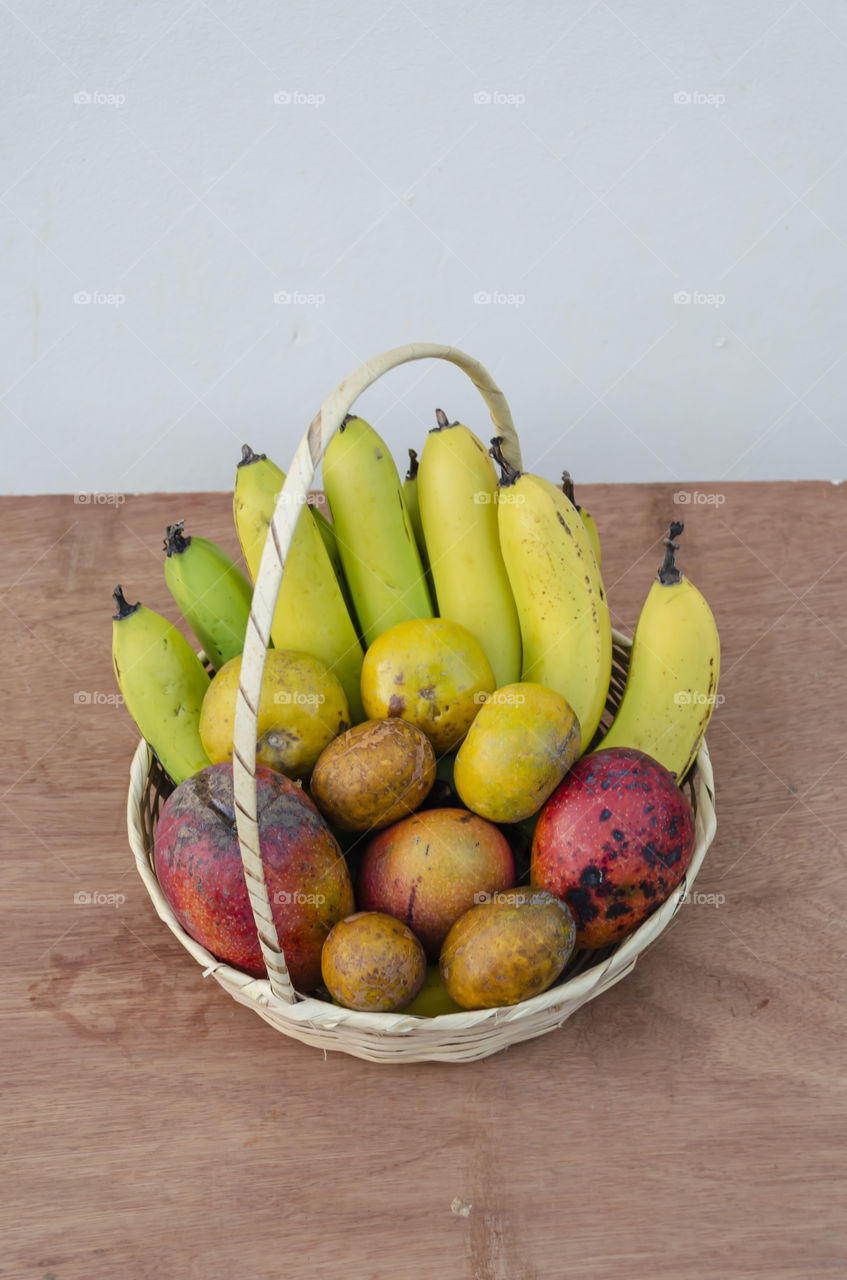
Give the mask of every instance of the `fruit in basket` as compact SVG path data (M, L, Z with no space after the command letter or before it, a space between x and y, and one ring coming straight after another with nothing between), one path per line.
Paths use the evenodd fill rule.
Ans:
M572 706L580 722L583 748L587 749L600 722L609 686L612 650L609 612L600 572L586 529L575 508L562 491L549 481L514 469L503 457L498 438L492 443L492 453L503 472L497 506L501 547L519 616L523 650L522 680L537 682L556 691Z
M430 559L439 615L466 627L473 634L490 661L498 688L521 679L521 634L516 606L500 547L497 510L498 477L485 445L469 428L457 422L451 423L440 409L436 411L438 425L427 435L419 466L418 489L421 519Z
M323 481L346 577L366 647L388 628L405 620L432 616L433 606L396 466L386 443L364 419L348 415L328 444L323 459Z
M129 605L119 584L112 593L118 612L113 616L112 657L116 680L130 715L169 776L178 784L210 763L199 733L199 725L202 703L210 685L209 675L186 639L167 619L139 603Z
M435 780L436 762L432 745L421 730L400 718L365 721L335 738L322 752L313 771L310 784L311 796L329 821L344 830L363 831L385 827L413 813L427 796Z
M419 499L418 478L419 463L417 451L409 447L409 467L403 483L403 495L428 585L431 587L428 556L421 519Z
M252 586L229 556L213 542L196 535L185 536L183 520L167 527L165 537L165 578L168 587L182 613L194 632L211 664L216 670L242 652L252 597Z
M294 532L271 625L271 638L276 648L306 652L327 666L342 683L354 723L364 719L360 694L360 677L363 653L348 607L311 507L297 506L300 513ZM264 455L256 455L246 444L236 471L233 499L234 520L245 561L255 584L272 516L286 475Z
M437 754L450 751L464 738L486 695L495 690L495 677L489 662L475 637L464 626L439 618L424 618L397 624L380 635L367 650L362 670L362 699L368 715L373 719L397 716L417 726L427 734Z
M411 1004L426 979L427 965L423 947L413 932L396 917L373 911L360 911L345 918L335 925L324 943L321 960L322 978L329 992L340 1005L361 1011L396 1012Z
M343 733L350 725L348 704L341 683L323 664L308 654L281 649L271 649L267 653L258 708L257 737L257 761L292 778L307 779L323 749L339 733ZM202 741L209 758L215 763L232 758L236 702L242 662L241 655L226 664L214 676L203 700L199 726Z
M464 804L471 810L492 822L507 823L522 821L539 810L579 755L581 742L579 723L570 705L557 692L530 682L517 682L498 689L481 706L456 757L454 772L455 787Z
M533 885L553 892L569 905L577 922L579 948L599 948L616 942L661 905L681 882L693 854L695 839L694 814L689 800L663 765L641 751L612 747L585 755L575 764L540 813L533 838L531 876Z
M454 921L475 902L475 897L511 887L514 882L514 862L508 842L496 827L464 809L426 809L380 832L367 845L357 879L356 901L361 909L387 912L403 921L421 939L429 959L437 960L442 943Z
M714 616L702 594L676 567L674 555L683 525L674 521L665 540L666 554L637 621L624 695L610 728L599 747L631 747L647 752L660 762L680 780L694 761L716 703L720 661L720 643Z
M182 783L164 804L155 835L155 871L164 894L182 928L216 957L259 977L266 973L249 899L237 837L231 762L212 765ZM303 993L313 990L320 982L320 960L323 943L334 924L354 910L352 887L344 857L317 809L296 783L260 765L256 770L257 804L261 853L273 918L294 988Z
M559 977L575 948L576 928L572 914L564 902L551 893L524 887L494 895L491 901L474 905L455 922L445 940L440 957L440 970L447 992L461 1006L468 1009L489 1008L516 1004L546 990Z
M569 472L566 470L562 472L562 491L575 508L587 532L598 567L601 568L601 549L596 522L589 512L576 502L574 484Z
M403 1011L410 1016L433 1017L464 1012L463 1008L455 1002L446 989L438 964L432 964L428 966L425 980L415 999Z

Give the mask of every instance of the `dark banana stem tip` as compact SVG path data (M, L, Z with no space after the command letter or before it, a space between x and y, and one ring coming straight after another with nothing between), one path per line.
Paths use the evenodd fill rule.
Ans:
M411 481L416 479L419 467L418 455L416 450L409 448L408 451L410 461L406 479Z
M565 470L562 473L562 491L571 503L575 505L575 493L573 481L569 471Z
M251 465L266 458L265 454L258 454L253 451L249 445L245 444L242 447L242 457L237 466L239 467Z
M684 526L682 522L675 521L670 524L669 536L664 539L665 553L663 561L658 572L659 581L664 585L673 585L681 581L682 575L675 562L675 554L679 545L675 540L682 533Z
M166 527L164 549L168 557L183 553L189 546L191 542L191 537L184 537L184 519Z
M140 601L131 606L125 598L122 590L122 586L118 584L112 594L118 612L112 616L116 620L121 620L135 613L140 608Z
M442 409L438 408L436 412L437 427L431 429L430 433L439 431L454 426L458 425L457 422L450 423L447 415Z
M489 453L501 471L500 486L504 488L514 484L522 473L511 465L506 459L502 451L503 436L492 437Z

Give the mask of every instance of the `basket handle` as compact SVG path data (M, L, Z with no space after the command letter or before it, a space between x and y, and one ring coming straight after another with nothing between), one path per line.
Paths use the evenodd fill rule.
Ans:
M478 389L489 410L496 434L503 437L503 451L509 462L520 469L521 461L519 446L507 400L481 364L454 347L423 343L415 343L392 349L363 364L327 397L299 444L272 517L255 584L245 640L234 723L233 778L237 832L249 898L272 993L288 1004L297 1000L273 920L260 851L255 773L258 708L271 625L280 589L285 561L297 522L317 468L327 445L361 393L388 371L404 363L426 358L445 359L462 369Z

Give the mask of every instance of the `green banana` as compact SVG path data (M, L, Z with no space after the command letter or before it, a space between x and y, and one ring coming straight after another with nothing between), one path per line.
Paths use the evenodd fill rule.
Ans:
M440 409L436 411L438 425L427 435L418 472L418 495L426 545L430 548L431 567L440 616L465 626L478 641L492 665L498 689L521 679L521 636L518 614L500 547L497 510L498 478L485 446L470 429L459 423L451 423Z
M674 555L683 525L675 521L665 542L666 554L637 621L624 693L615 718L599 747L632 747L650 754L678 778L682 779L695 759L716 703L720 662L720 643L714 616L702 594L676 567Z
M569 473L566 469L562 474L562 491L569 500L575 507L587 531L598 566L601 567L601 551L599 537L596 522L589 512L576 502L573 481Z
M360 690L363 650L311 507L305 506L297 523L285 567L271 628L274 647L306 652L323 663L339 678L347 697L353 725L365 719ZM270 523L286 475L265 455L257 455L245 444L236 471L233 500L234 519L245 561L255 583Z
M166 553L165 566L166 583L182 613L194 632L211 664L217 670L232 658L242 653L253 591L250 583L227 554L212 542L196 535L184 536L184 520L167 526L164 547Z
M394 623L433 616L433 607L397 470L386 443L364 419L348 416L328 444L323 461L324 484L345 573L366 647Z
M428 567L428 556L421 518L419 496L419 484L418 480L419 464L418 455L416 450L409 448L409 468L403 483L403 495L425 573Z
M211 763L200 740L198 727L202 703L211 679L186 639L166 618L138 603L129 606L119 584L113 594L118 611L113 617L112 655L116 679L127 708L141 733L170 777L178 784Z
M502 455L499 436L492 443L492 454L502 471L497 507L501 549L518 612L523 648L522 680L536 682L556 691L568 701L580 722L583 750L587 750L602 717L610 681L612 649L609 611L598 566L586 530L575 508L562 491L549 481L512 468Z

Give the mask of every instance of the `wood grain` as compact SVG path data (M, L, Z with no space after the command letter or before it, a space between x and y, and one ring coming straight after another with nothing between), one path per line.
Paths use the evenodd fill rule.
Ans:
M847 1273L844 1158L845 764L843 677L847 644L847 486L800 484L697 486L724 502L688 505L679 564L710 598L723 635L722 695L709 736L717 782L718 835L696 884L700 894L724 894L722 906L691 903L629 978L575 1015L562 1030L477 1064L380 1067L287 1041L209 982L156 918L131 863L125 832L126 774L136 735L124 711L104 699L115 692L109 657L112 586L177 619L162 577L162 533L175 518L237 552L227 494L128 496L122 505L75 504L70 496L0 501L0 620L3 753L0 804L6 914L4 971L2 1276L70 1280L117 1276L169 1280L444 1277L448 1280L606 1280L611 1277L801 1280ZM578 497L598 518L614 624L630 632L660 557L660 537L678 510L670 485L582 487ZM74 905L81 890L124 896L117 906Z

